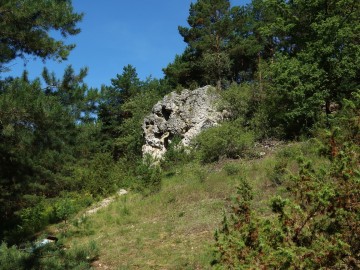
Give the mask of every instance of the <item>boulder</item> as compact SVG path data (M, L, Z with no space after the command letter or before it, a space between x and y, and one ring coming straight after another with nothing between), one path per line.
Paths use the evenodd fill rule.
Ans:
M217 125L224 117L228 113L217 111L215 102L218 98L215 89L210 86L206 86L192 91L185 89L180 94L173 92L165 96L162 100L155 104L150 115L145 118L143 124L143 128L145 139L145 143L142 149L144 155L150 154L155 159L161 159L165 153L171 141L176 135L180 136L182 146L189 146L192 139L204 129Z

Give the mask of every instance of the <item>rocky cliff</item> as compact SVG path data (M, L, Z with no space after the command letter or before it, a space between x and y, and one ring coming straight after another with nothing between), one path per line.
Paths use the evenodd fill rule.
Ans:
M142 149L144 155L149 154L156 159L161 159L174 136L178 135L182 138L181 143L185 146L189 146L191 140L203 130L218 124L225 116L227 112L220 112L216 110L215 103L218 97L214 89L210 86L206 86L192 91L188 90L184 90L179 94L172 92L166 96L153 107L151 114L144 119L143 128L145 139L145 144Z

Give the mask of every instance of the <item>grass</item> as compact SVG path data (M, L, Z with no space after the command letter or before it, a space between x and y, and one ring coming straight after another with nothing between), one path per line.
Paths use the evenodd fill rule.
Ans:
M260 160L246 161L224 161L213 165L203 166L194 163L181 167L173 168L173 171L165 173L161 192L146 197L131 192L124 196L119 197L109 206L86 218L84 223L80 225L74 221L66 233L68 246L95 241L100 249L99 259L94 264L94 268L105 269L209 269L212 255L213 234L222 219L222 214L231 197L240 178L245 177L249 178L257 190L264 190L258 193L260 200L256 200L260 203L266 200L271 192L265 188L268 182L266 168L270 168L273 164L271 157ZM231 176L223 167L231 162Z
M95 241L100 250L99 259L92 265L97 269L211 269L213 237L215 229L219 227L224 211L230 204L230 199L236 192L235 188L240 178L246 178L253 187L255 192L254 207L265 215L271 214L267 202L277 192L277 188L271 180L271 174L277 161L276 154L270 154L261 159L249 160L225 160L217 163L204 166L194 163L174 168L164 173L162 187L160 192L146 197L132 192L118 198L107 207L86 218L83 224L79 224L73 221L66 232L67 245L71 247L76 244L85 244L91 241Z

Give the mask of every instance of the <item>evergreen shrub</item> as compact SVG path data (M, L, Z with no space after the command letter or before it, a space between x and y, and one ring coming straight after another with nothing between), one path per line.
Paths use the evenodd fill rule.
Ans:
M250 116L251 112L254 108L251 107L251 103L253 102L254 92L252 85L245 83L240 85L232 83L229 88L221 92L221 100L219 103L219 110L225 109L231 112L231 119L236 119L241 118L245 120L245 118Z
M215 234L216 243L214 264L217 269L360 269L360 171L359 116L360 95L356 95L354 100L345 102L344 110L338 113L331 122L329 138L324 138L324 144L329 146L328 157L329 161L324 168L317 166L317 160L301 154L297 155L297 170L282 178L281 184L284 188L282 196L275 196L270 203L272 215L262 216L253 208L251 190L246 182L242 183L228 213L224 215L222 226ZM293 153L285 150L284 155L291 159ZM345 130L334 134L331 130Z
M92 269L91 263L99 257L99 249L94 241L89 242L87 245L75 246L69 249L65 249L60 239L57 243L51 243L38 247L29 247L24 250L20 250L15 246L9 247L4 243L1 244L0 249L0 270L8 270L12 269L21 270L36 270L40 269L49 270L80 269L84 270L88 269Z
M26 260L29 256L27 253L19 251L15 246L9 247L3 242L0 246L0 270L19 269L26 269Z
M179 136L175 136L171 141L171 142L168 147L163 159L161 163L162 168L166 170L169 169L174 168L172 167L177 166L185 164L191 161L194 157L192 151L181 144L181 137Z
M232 158L236 158L245 157L251 154L251 148L254 144L254 136L253 132L249 131L245 131L240 125L235 122L226 122L218 126L210 128L202 132L196 139L195 144L200 160L204 163L208 163L216 161L223 157Z
M145 157L144 161L140 161L135 169L135 180L133 186L141 192L146 195L160 191L161 187L162 179L162 175L160 166L154 163L154 161L149 157Z
M238 164L228 163L224 165L223 169L229 177L230 176L239 174L241 169L240 168Z
M114 168L115 163L110 153L97 153L91 159L79 164L74 167L74 181L77 186L76 189L92 194L94 197L101 196L105 196L115 192L118 186L121 186L121 179L113 177L112 172Z

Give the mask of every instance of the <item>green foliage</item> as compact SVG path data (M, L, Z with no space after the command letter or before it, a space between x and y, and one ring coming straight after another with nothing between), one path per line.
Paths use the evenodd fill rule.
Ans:
M313 64L309 64L297 58L290 58L279 56L274 63L269 66L269 72L265 75L271 79L271 83L266 90L267 94L265 104L265 109L269 117L270 126L277 128L277 136L294 137L302 133L306 133L311 126L318 121L321 114L321 107L324 103L326 95L322 84L323 78L323 73Z
M118 135L113 142L115 150L118 156L134 162L138 159L142 157L142 146L144 142L142 126L145 116L150 113L153 106L160 98L160 94L162 91L162 82L149 80L143 87L140 93L128 100L122 107L129 115L116 129Z
M109 110L119 123L101 115L99 120L94 119L98 97L97 90L87 88L83 81L88 69L82 69L77 75L70 65L65 71L63 78L59 80L45 69L42 74L48 86L42 90L39 80L30 83L25 72L21 79L11 79L0 82L0 157L2 161L0 167L0 214L2 219L0 236L7 235L6 240L17 242L43 228L51 222L67 221L69 216L88 204L79 204L79 200L71 195L73 191L97 197L110 195L121 187L140 186L142 190L149 189L152 193L160 188L161 176L157 171L136 170L137 165L142 157L141 148L143 141L141 125L144 117L151 109L153 105L162 95L168 91L166 82L149 78L146 82L141 82L137 79L135 69L130 66L124 68L124 73L113 80L112 94L103 94L101 104L103 110Z
M200 182L200 183L204 183L208 176L208 171L203 167L195 167L193 171L193 173L196 178L196 180Z
M266 95L264 89L264 84L261 85L255 82L247 83L245 82L240 84L232 83L229 88L221 92L221 99L219 102L219 110L225 110L229 112L229 119L238 123L244 128L248 129L254 132L255 140L260 140L274 136L274 127L270 127L270 120L272 117L268 110L266 102Z
M64 78L61 82L44 70L44 76L48 76L48 83L55 83L54 88L41 89L40 81L29 82L25 72L23 78L1 82L0 101L0 157L2 161L0 167L0 215L2 219L0 235L7 234L10 241L11 235L18 237L25 237L41 229L50 222L67 219L69 214L80 208L75 208L68 213L56 203L57 210L49 203L51 199L58 196L64 191L76 190L81 192L91 185L92 178L81 178L77 173L80 167L86 162L81 160L86 158L90 164L94 163L99 144L97 140L99 130L98 126L85 117L85 103L88 102L86 85L81 84L87 70L82 70L79 75L75 76L71 67L67 67ZM107 170L112 162L110 157L110 162L106 161ZM113 191L114 186L112 184L110 189L107 185L105 189ZM81 186L76 184L82 180ZM95 188L91 192L98 192ZM101 174L101 170L95 172ZM100 163L98 167L104 164Z
M0 268L1 270L18 269L26 269L26 260L28 256L29 255L24 252L22 252L18 250L15 246L9 247L3 242L0 246Z
M229 37L229 47L228 51L230 58L232 61L232 68L231 66L233 80L238 83L243 82L249 82L253 80L255 73L258 68L260 56L264 59L268 59L272 53L273 45L271 39L262 34L260 30L262 25L268 23L271 19L271 15L266 8L259 4L260 1L252 1L251 5L243 6L235 6L231 8L230 15L232 19L232 31Z
M249 260L256 251L258 244L258 235L257 220L253 217L250 206L251 201L253 197L252 189L246 181L241 180L240 185L237 189L237 194L235 198L233 198L233 203L230 217L229 215L224 215L221 228L215 232L216 248L218 257L213 260L212 264L216 264L220 262L223 266L231 269L235 269L241 267L244 269L249 268ZM241 264L238 263L240 260Z
M82 190L91 193L94 197L99 196L103 196L108 195L115 191L121 185L121 181L112 173L115 167L115 163L110 153L96 153L91 159L82 161L74 166L73 175L73 180L74 189L78 190Z
M187 21L190 27L179 27L179 34L183 37L185 42L189 43L190 47L201 52L219 52L226 44L226 39L229 34L229 25L230 27L229 16L230 2L226 0L201 0L190 4L189 16Z
M252 153L250 150L254 142L254 137L253 133L249 131L245 131L240 125L235 122L226 122L221 125L214 127L208 129L199 134L196 139L195 146L197 151L199 155L200 160L205 163L213 162L218 160L223 157L234 158L244 157Z
M318 132L321 140L327 142L325 151L328 156L334 156L338 154L341 150L341 146L343 142L348 142L355 145L360 145L360 126L359 119L360 115L359 111L360 105L360 89L352 93L352 99L343 99L343 109L336 114L331 116L327 120L327 124L330 128L327 130Z
M251 203L241 196L231 210L232 216L224 220L222 230L216 234L218 262L226 268L239 267L246 269L268 267L278 269L317 269L321 267L335 269L354 266L359 264L359 249L357 235L359 222L358 201L359 185L356 173L350 178L345 174L336 172L336 177L333 173L326 175L322 172L315 172L311 167L310 163L304 162L301 166L298 176L293 178L287 187L292 196L290 200L275 196L271 203L272 210L276 215L276 219L265 219L258 216L251 209ZM254 214L256 218L251 218Z
M172 141L170 142L166 152L161 163L161 167L166 170L170 170L174 168L176 166L183 165L187 163L192 161L194 159L194 155L192 151L181 144L181 138L180 136L176 136L170 140Z
M291 145L284 148L278 151L275 155L275 163L273 167L269 173L269 177L272 183L277 186L281 186L291 174L293 171L298 169L297 160L298 160L298 156L305 155L305 150L309 151L309 149L314 148L313 144L310 142L304 142L304 147L296 147ZM315 149L316 155L319 154ZM306 149L301 149L305 147ZM309 157L311 155L308 153Z
M229 0L201 0L190 4L188 21L189 27L178 26L180 35L183 37L188 46L183 55L176 57L174 62L164 69L165 73L170 80L175 82L174 85L181 84L188 86L194 81L201 85L210 83L215 84L220 88L222 80L226 80L230 76L231 60L226 52L229 36L231 31L230 4Z
M31 207L24 208L16 213L19 217L21 221L19 225L18 229L15 233L17 238L23 237L29 234L34 233L48 225L52 214L52 208L43 198L39 198L37 202Z
M62 233L68 237L77 236L89 236L94 234L95 232L93 229L93 224L89 216L85 215L84 215L79 218L74 219L72 222L73 228Z
M94 241L92 241L87 244L87 246L76 246L67 253L65 259L65 269L72 269L76 267L79 267L79 264L83 264L82 268L78 268L81 269L87 269L91 268L91 262L95 260L99 255L99 249Z
M355 1L350 0L340 1L314 1L310 4L306 1L257 1L258 5L266 9L266 13L271 13L270 20L260 28L260 34L271 37L275 41L272 54L267 68L263 69L259 68L259 83L266 83L265 88L266 100L264 108L268 117L269 124L273 129L273 135L293 138L310 131L314 124L318 122L321 116L323 106L327 115L331 113L331 103L341 103L343 98L351 98L351 92L359 87L359 58L360 48L358 42L353 38L360 35L359 19L360 5ZM258 61L260 67L262 61Z
M189 27L179 27L179 32L188 46L182 55L178 56L164 71L173 86L180 84L188 87L195 82L199 85L211 83L219 88L223 81L250 82L253 88L249 123L259 138L273 136L288 139L310 134L314 126L322 117L323 107L328 117L331 112L331 104L340 104L344 98L351 98L351 93L359 87L360 48L357 38L360 34L360 4L353 0L335 1L316 0L310 3L305 0L294 1L276 0L253 0L248 6L242 7L238 6L230 7L229 1L209 1L205 0L190 4L188 21Z
M235 84L231 84L229 88L221 92L220 110L223 109L229 110L231 114L231 119L235 120L240 118L245 119L250 112L251 108L251 102L253 95L253 90L251 84L243 84L239 85Z
M42 73L42 76L47 86L44 92L48 95L57 97L62 105L70 111L71 115L75 118L78 123L87 123L92 122L96 119L94 117L96 110L96 104L99 98L99 94L96 89L88 89L87 85L83 82L89 70L83 67L77 75L71 65L69 65L64 72L63 78L60 80L56 78L54 73L50 73L45 67Z
M99 118L102 123L102 133L104 140L108 141L115 138L119 136L119 132L117 130L118 126L120 126L125 119L131 117L131 114L127 111L123 109L124 103L134 96L140 92L140 81L137 75L136 69L133 66L129 65L124 67L121 75L117 74L116 78L111 80L111 86L103 86L101 90L101 98L99 106ZM118 157L117 153L113 153L115 157ZM117 150L112 150L115 152Z
M360 4L356 1L351 0L337 1L332 0L328 2L321 0L314 1L310 4L306 1L298 1L295 3L281 3L289 11L288 13L276 11L276 15L281 18L285 25L292 25L284 32L290 36L290 43L297 44L297 47L292 47L294 51L303 54L307 64L315 64L320 72L324 74L321 87L324 87L327 94L326 100L328 106L330 101L335 101L339 102L345 97L349 97L349 95L359 84L358 78L359 70L359 45L355 37L359 36L360 32ZM275 1L270 1L270 8L276 10L278 5Z
M70 249L65 249L60 240L59 243L50 243L43 246L30 248L27 250L20 250L15 247L17 246L8 247L4 242L0 247L0 269L5 270L14 269L18 270L27 269L46 269L50 270L75 269L91 269L91 262L97 258L99 254L99 250L95 242L91 242L87 245L79 246L75 246Z
M10 230L6 234L8 242L14 242L25 241L30 236L42 230L51 223L60 222L67 222L76 212L85 207L87 207L94 201L91 195L87 193L78 193L64 192L64 191L56 198L47 198L30 195L26 196L29 205L19 210L15 214L18 219L16 229Z
M62 198L56 201L55 205L54 203L53 212L54 218L60 221L64 221L66 223L70 216L75 213L76 209L74 203L74 201L67 197L63 198Z
M218 232L218 261L234 267L251 268L288 268L351 267L358 262L358 209L359 95L359 84L360 50L358 38L360 34L360 2L353 0L316 0L312 1L254 0L247 7L231 6L228 0L200 0L190 4L188 27L179 27L179 32L188 46L165 70L166 80L148 78L145 82L139 79L134 66L128 65L112 80L110 86L103 86L100 96L96 89L89 89L83 81L88 72L85 68L76 73L71 66L67 67L62 78L58 79L45 68L42 74L47 86L42 88L39 80L30 82L26 71L21 78L0 80L0 237L8 240L22 241L51 222L66 221L81 208L89 205L95 197L107 196L121 187L130 187L147 195L160 191L162 176L160 167L151 165L153 161L142 158L141 148L144 142L141 126L144 118L159 99L173 88L181 89L181 85L191 88L210 83L224 89L219 108L231 111L230 121L204 131L194 142L195 152L188 154L186 149L177 147L175 137L161 165L163 169L173 169L197 157L204 163L217 161L223 157L234 158L251 156L254 140L274 136L280 138L297 138L309 134L317 128L318 145L305 149L285 150L277 156L273 171L268 174L272 182L285 188L286 199L278 197L272 201L273 215L264 219L253 212L249 187L244 181L241 185L231 217L223 221L224 228ZM74 46L51 37L48 32L60 32L63 37L76 34L80 31L76 26L83 16L73 12L71 1L19 1L7 0L0 3L0 73L8 62L17 57L31 56L64 60ZM16 249L1 245L1 257L7 267L23 263L31 263L33 269L86 269L89 265L87 251L80 249L66 255L62 249L52 250L62 258L25 256L16 253ZM209 173L204 169L194 168L193 174L200 183L208 181ZM239 175L239 167L226 165L223 170L229 175ZM317 146L326 160L311 162ZM343 110L334 113L331 108L334 104ZM122 214L131 213L125 206ZM349 230L356 233L350 238Z
M222 52L220 53L204 53L201 62L201 66L204 71L204 77L206 84L216 85L217 89L223 89L222 85L225 85L227 82L227 78L231 68L231 61L228 55Z
M225 171L228 176L236 175L240 173L241 169L237 164L229 163L227 163L223 168L224 172Z
M115 91L119 94L118 99L123 102L127 101L131 96L133 96L139 91L140 81L137 74L136 70L132 65L128 65L123 67L123 72L121 75L117 74L115 79L111 79L111 83L113 88L111 91Z
M56 97L46 96L41 90L39 81L29 83L19 78L2 85L0 96L0 105L1 109L0 116L0 156L2 161L0 167L0 190L5 191L0 194L1 199L8 202L1 205L1 218L5 221L13 219L15 212L27 204L26 194L52 197L58 190L62 190L64 178L62 174L67 163L73 161L71 149L75 142L76 127L73 119L67 109L62 106Z
M190 48L186 49L182 55L176 55L174 61L165 68L163 70L169 83L173 88L180 87L180 88L187 87L193 89L190 85L198 85L197 81L201 81L201 75L196 64L194 62L195 56L191 54Z
M148 195L160 191L162 182L162 175L160 167L157 165L152 164L153 160L149 157L144 159L144 161L140 161L138 165L135 169L135 187L137 187L143 194Z
M302 155L298 155L298 170L292 174L287 174L287 178L283 178L281 184L286 189L285 198L277 196L272 199L270 205L274 215L268 216L260 216L256 210L252 208L251 195L243 188L238 191L239 195L230 210L230 214L224 215L223 228L215 233L216 243L216 257L213 263L219 268L232 268L251 269L255 268L288 269L356 269L360 266L359 247L360 210L359 205L360 185L359 156L360 150L358 142L358 121L353 122L353 111L359 118L359 95L352 101L347 101L348 106L334 118L334 122L338 126L353 132L344 132L350 137L332 137L337 149L335 153L331 152L329 156L331 163L326 167L316 168L313 161Z
M117 79L112 79L112 86L108 87L103 87L101 101L99 107L99 118L102 124L101 129L102 140L105 150L112 152L115 160L125 157L133 162L141 156L141 147L143 144L142 130L141 128L144 117L150 112L152 107L163 94L167 93L167 82L163 80L152 79L150 78L143 82L138 79L135 68L129 65L124 68L122 75L117 75Z
M59 32L63 37L70 35L76 35L81 31L75 25L81 20L82 15L74 12L71 0L62 1L48 0L33 1L29 0L23 1L7 0L0 3L0 28L2 29L0 35L0 52L0 73L3 65L19 56L24 57L27 55L37 56L43 59L51 58L61 60L65 60L70 52L76 45L67 45L61 40L57 40L48 33L51 31Z

